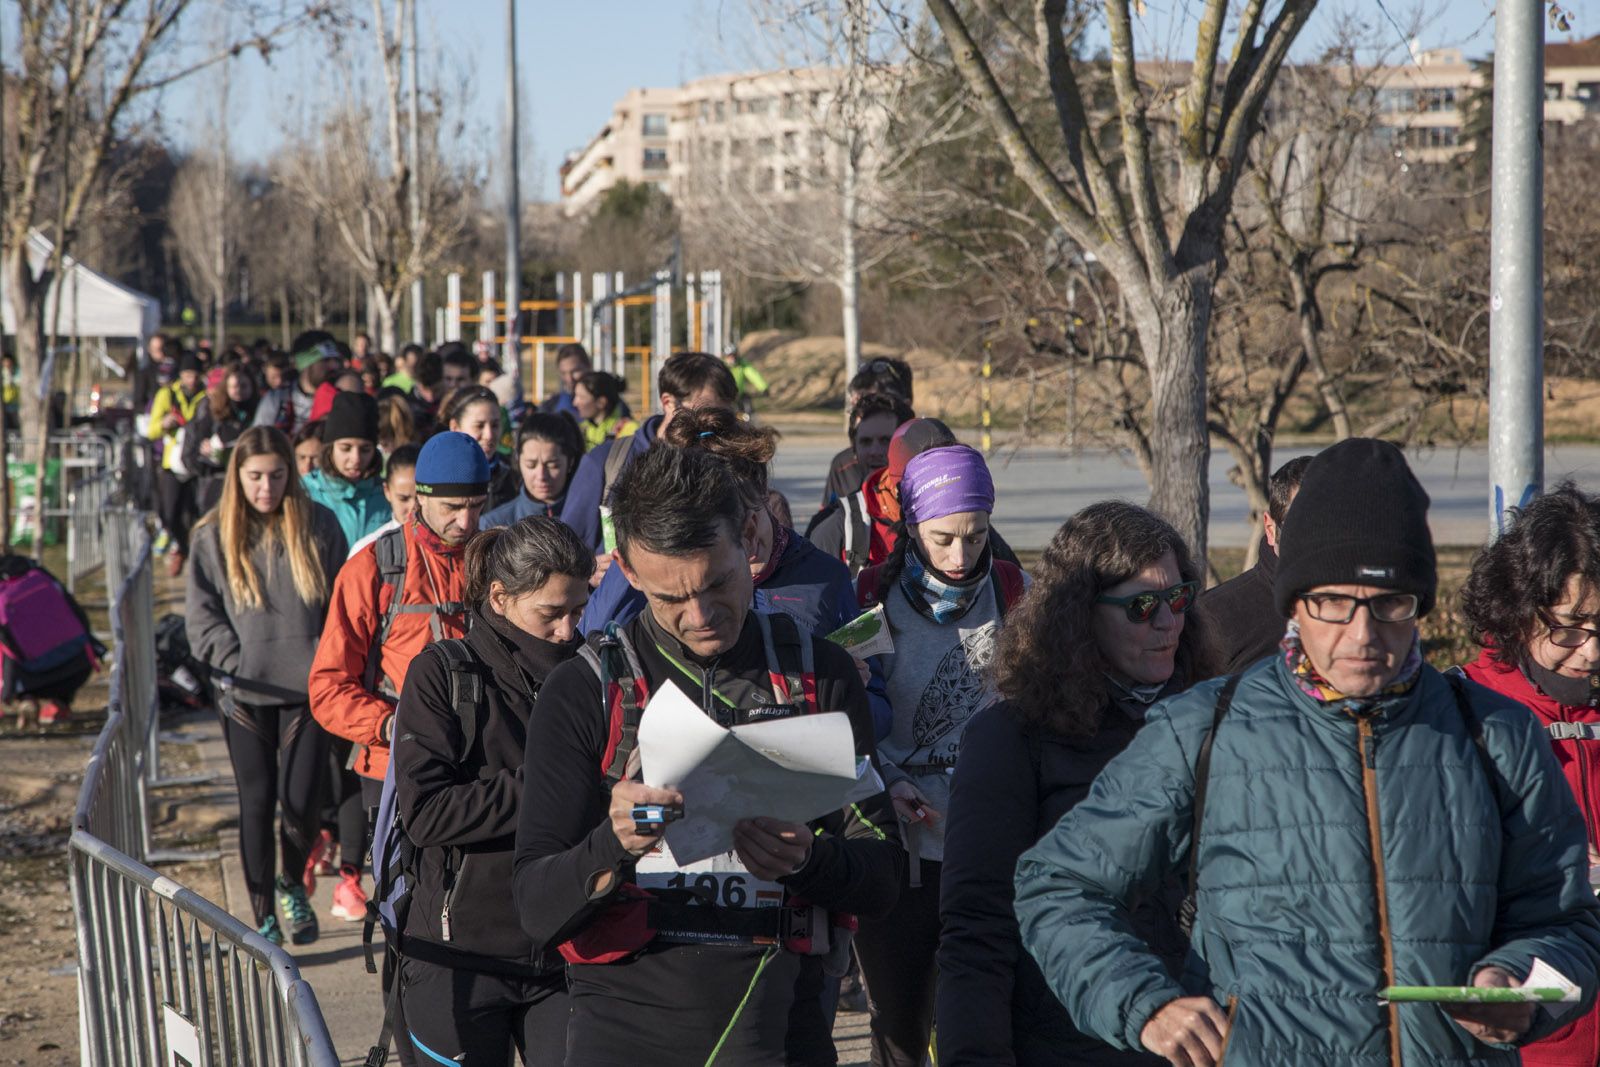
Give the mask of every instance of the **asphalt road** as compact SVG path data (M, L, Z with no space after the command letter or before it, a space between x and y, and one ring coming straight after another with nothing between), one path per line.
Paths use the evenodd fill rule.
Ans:
M1069 452L1056 448L1001 449L991 461L997 487L996 524L1015 548L1041 549L1066 517L1094 501L1115 497L1143 503L1149 491L1133 459L1117 452ZM1409 459L1431 498L1430 523L1438 544L1474 545L1486 539L1488 527L1488 456L1485 448L1413 450ZM775 485L789 497L800 526L819 502L828 462L840 446L807 438L782 443L775 464ZM1243 547L1250 535L1245 495L1225 477L1233 461L1224 453L1214 451L1211 462L1211 544L1223 547ZM1569 478L1590 491L1600 490L1600 446L1574 445L1546 449L1546 484ZM1284 449L1278 458L1280 462L1310 450Z

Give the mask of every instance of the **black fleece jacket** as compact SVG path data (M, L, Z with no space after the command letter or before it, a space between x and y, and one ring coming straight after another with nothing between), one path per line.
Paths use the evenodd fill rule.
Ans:
M775 950L769 954L759 945L664 944L658 940L633 956L610 965L572 965L568 972L573 999L567 1062L585 1067L701 1066L728 1030L716 1062L728 1065L831 1065L837 1060L821 1001L824 979L819 958ZM585 662L575 661L558 667L548 679L529 728L523 809L517 832L515 892L524 928L536 944L555 948L614 901L614 895L592 896L589 889L603 872L616 872L614 882L633 881L633 861L611 829L600 767L608 735L599 679ZM893 907L902 875L901 848L886 832L894 817L885 793L812 823L819 832L806 867L782 881L792 895L837 912L877 916ZM813 639L819 709L849 714L859 755L874 755L873 726L860 676L847 653L823 639ZM694 658L656 626L648 610L626 626L651 690L671 679L694 698L700 692L661 651L687 664ZM698 664L719 679L742 679L770 692L759 626L751 616L734 647L710 664Z
M451 698L445 656L431 644L412 661L398 706L393 748L397 800L402 822L418 850L417 877L405 932L408 946L420 939L462 953L527 964L532 972L560 968L537 960L534 943L522 930L510 891L514 838L523 790L522 771L528 720L541 685L554 666L576 654L577 644L556 645L528 635L487 608L474 609L466 641L481 666L485 698L478 712L477 736L470 751L462 752L464 734ZM444 937L444 913L448 904L450 937Z
M1263 537L1259 545L1258 562L1250 569L1204 593L1197 601L1194 608L1206 631L1206 639L1212 648L1215 666L1220 675L1236 673L1277 649L1285 633L1286 621L1278 610L1273 591L1278 556Z
M1115 1049L1080 1033L1049 988L1037 964L1022 947L1014 910L1014 875L1018 858L1087 795L1098 772L1131 741L1141 724L1116 706L1106 710L1100 731L1088 738L1066 738L1023 725L1007 703L982 709L967 725L953 781L946 829L940 900L941 933L936 1004L940 1067L1159 1067L1167 1061L1158 1056ZM1181 895L1174 885L1135 915L1141 933L1176 957L1181 944L1172 917Z

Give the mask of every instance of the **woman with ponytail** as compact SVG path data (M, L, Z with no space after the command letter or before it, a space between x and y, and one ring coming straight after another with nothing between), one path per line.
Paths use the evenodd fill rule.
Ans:
M772 514L768 504L768 468L776 450L778 434L773 428L744 422L728 408L709 407L681 409L665 430L662 443L670 447L705 451L727 462L740 483L748 516L743 536L755 585L754 604L757 610L791 615L805 632L824 637L859 614L847 571L841 561L828 557ZM611 568L601 582L582 624L585 634L603 628L607 622L627 623L639 614L644 605L644 596L631 588L621 568Z
M510 889L528 720L548 673L579 651L578 620L588 599L594 556L570 529L553 518L537 516L478 534L465 549L466 597L472 618L466 638L429 644L410 664L397 710L392 751L398 812L416 852L415 885L403 935L407 947L400 974L405 1036L420 1062L509 1063L513 1047L527 1065L561 1065L565 1060L568 1001L561 957L542 954L523 931ZM467 672L481 684L481 699L459 708L456 700Z
M226 739L239 788L242 864L260 934L280 944L286 931L296 945L316 940L319 927L301 878L317 831L328 738L308 710L307 677L325 618L330 590L348 549L337 516L310 500L296 472L294 455L287 437L273 426L250 427L238 437L229 456L220 501L194 529L192 563L186 594L186 633L194 655L211 669Z

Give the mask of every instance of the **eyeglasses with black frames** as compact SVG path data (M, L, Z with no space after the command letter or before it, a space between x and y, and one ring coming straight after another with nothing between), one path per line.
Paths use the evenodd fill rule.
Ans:
M1298 599L1305 604L1311 617L1319 621L1341 625L1351 623L1358 609L1366 607L1374 621L1392 623L1408 621L1416 618L1421 601L1416 594L1400 593L1386 593L1371 597L1358 597L1340 594L1320 593L1300 594Z

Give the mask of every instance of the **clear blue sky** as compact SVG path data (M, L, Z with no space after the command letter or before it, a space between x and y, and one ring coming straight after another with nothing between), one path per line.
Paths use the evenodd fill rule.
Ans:
M524 148L524 197L550 199L556 193L556 170L565 151L583 146L609 115L611 104L631 87L672 85L703 74L751 66L740 58L739 37L747 14L742 0L518 0L518 52L524 104L523 128L533 134L532 156ZM504 75L504 4L499 0L419 0L425 83L431 70L444 72L447 83L458 86L465 77L472 119L487 144L498 144ZM257 58L241 59L232 92L232 149L240 158L265 160L281 139L285 110L293 100L304 107L333 89L325 46L306 40L279 57L269 71ZM1462 45L1472 57L1492 50L1492 0L1444 0L1433 7L1439 14L1421 33L1421 46ZM1399 35L1381 13L1386 6L1400 26L1409 23L1407 0L1326 0L1303 37L1300 51L1312 53L1328 37L1335 13L1352 11L1397 41ZM1145 52L1152 43L1181 59L1199 0L1147 0ZM196 118L211 106L214 90L203 78L169 91L162 103L162 120L180 145L200 136ZM371 38L358 34L346 42L342 54L376 65ZM1574 37L1592 35L1596 25L1575 24Z

